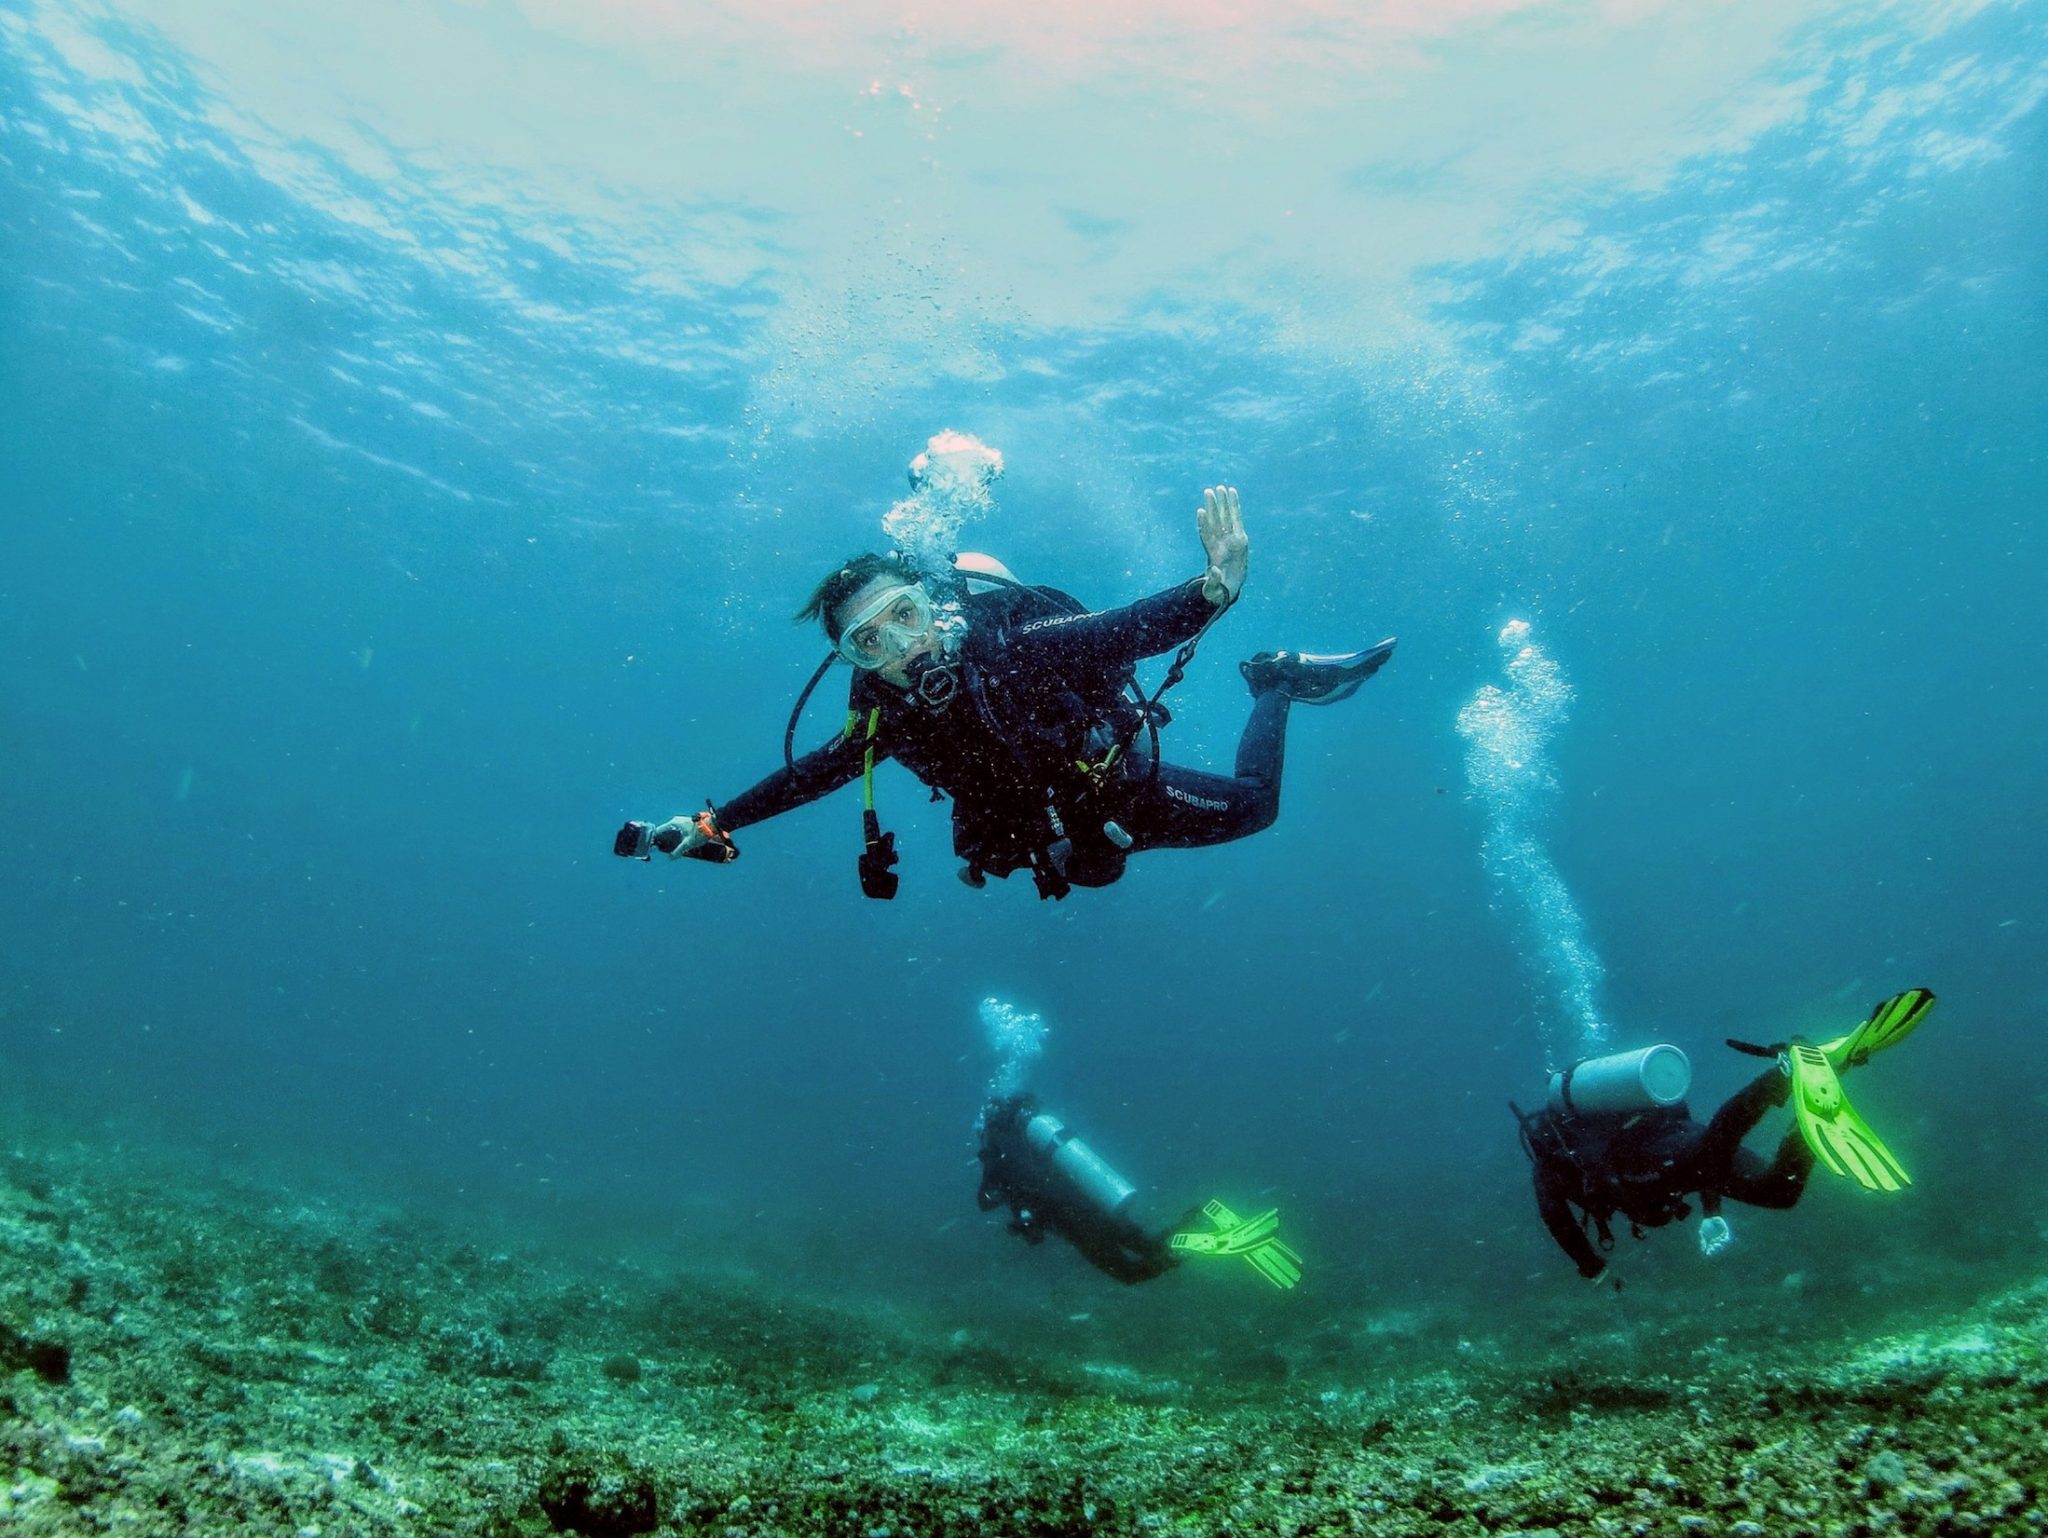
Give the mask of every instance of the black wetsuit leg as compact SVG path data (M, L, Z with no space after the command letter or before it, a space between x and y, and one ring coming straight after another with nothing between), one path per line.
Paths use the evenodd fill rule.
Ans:
M1739 1149L1727 1174L1725 1194L1733 1199L1764 1208L1789 1209L1799 1202L1816 1158L1796 1126L1786 1133L1770 1163L1747 1149Z
M1200 847L1228 842L1263 831L1277 819L1284 762L1285 734L1291 699L1277 688L1257 695L1237 750L1234 777L1223 777L1162 762L1155 780L1148 759L1134 759L1116 820L1133 839L1133 849Z
M1765 1208L1788 1209L1798 1203L1814 1163L1814 1155L1795 1126L1786 1133L1769 1163L1741 1146L1744 1138L1770 1110L1787 1102L1791 1085L1781 1070L1772 1067L1739 1092L1714 1114L1694 1158L1701 1190L1714 1190L1729 1198Z
M1173 1266L1173 1258L1165 1243L1126 1226L1109 1227L1088 1217L1070 1217L1060 1223L1059 1231L1093 1267L1122 1284L1135 1285L1161 1276Z

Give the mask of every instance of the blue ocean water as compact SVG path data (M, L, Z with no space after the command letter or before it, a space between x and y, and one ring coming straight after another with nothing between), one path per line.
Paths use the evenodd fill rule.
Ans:
M1375 13L1304 73L1315 8L1270 24L1271 66L1229 26L1079 37L1074 56L1035 53L989 14L869 35L799 10L782 26L612 9L31 4L0 8L0 850L0 1066L13 1116L111 1146L148 1140L611 1244L728 1256L829 1290L1066 1311L1114 1307L1133 1333L1170 1332L1192 1278L1118 1298L1069 1255L1025 1251L973 1210L973 1119L993 1073L983 1000L1042 1017L1037 1087L1116 1162L1164 1190L1280 1205L1312 1274L1301 1296L1226 1295L1278 1333L1348 1310L1435 1304L1494 1320L1576 1285L1535 1220L1508 1112L1596 1019L1612 1044L1669 1039L1693 1054L1704 1104L1744 1077L1719 1040L1846 1027L1877 997L1923 983L1944 1000L1907 1073L1873 1072L1856 1094L1919 1181L1887 1204L1823 1182L1794 1215L1754 1215L1711 1285L1766 1291L1791 1271L1858 1287L1917 1254L1964 1292L2042 1264L2044 862L2044 148L2048 25L2027 5L1744 7L1712 26L1680 9L1466 12L1425 27ZM997 445L1009 467L969 541L1104 606L1194 575L1200 488L1244 489L1253 581L1174 696L1171 757L1226 766L1246 709L1240 656L1402 637L1397 659L1351 703L1294 715L1280 824L1242 845L1140 857L1117 887L1041 905L1022 879L976 894L954 881L944 808L892 768L877 791L905 852L896 903L861 899L854 791L747 832L731 869L614 861L611 830L730 795L778 763L785 715L822 647L787 617L832 562L877 543L911 455L948 427ZM1485 687L1508 685L1502 627L1520 620L1569 685L1507 830L1551 875L1526 888L1457 723ZM1671 1294L1705 1288L1690 1247L1669 1239L1638 1262ZM808 743L837 727L836 676L805 720Z

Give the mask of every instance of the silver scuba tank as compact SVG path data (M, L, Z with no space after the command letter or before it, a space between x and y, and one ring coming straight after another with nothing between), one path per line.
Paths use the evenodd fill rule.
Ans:
M1690 1087L1691 1069L1686 1055L1674 1045L1658 1044L1640 1049L1584 1060L1551 1077L1548 1102L1553 1110L1582 1114L1641 1111L1671 1106L1683 1101Z
M1026 1124L1025 1137L1030 1146L1042 1153L1073 1187L1104 1218L1117 1216L1138 1195L1135 1187L1076 1136L1057 1118L1041 1111Z

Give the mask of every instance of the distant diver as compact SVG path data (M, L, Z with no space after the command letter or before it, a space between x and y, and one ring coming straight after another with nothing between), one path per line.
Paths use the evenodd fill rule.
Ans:
M1546 1108L1531 1115L1516 1110L1524 1150L1532 1161L1538 1213L1551 1235L1588 1281L1605 1279L1614 1216L1626 1218L1636 1236L1690 1216L1686 1194L1697 1193L1703 1215L1698 1237L1702 1252L1712 1257L1725 1249L1733 1236L1720 1211L1724 1198L1781 1211L1799 1202L1815 1161L1870 1190L1897 1191L1910 1182L1905 1170L1843 1096L1838 1075L1902 1040L1920 1024L1935 1002L1932 992L1914 988L1882 1002L1849 1034L1818 1046L1798 1039L1768 1047L1730 1040L1736 1050L1773 1059L1773 1066L1729 1099L1705 1125L1693 1120L1684 1102L1692 1071L1682 1051L1663 1044L1580 1062L1553 1078ZM1791 1100L1795 1119L1768 1163L1741 1144L1767 1113Z
M784 739L784 767L731 799L661 825L629 822L614 842L618 855L728 861L737 855L732 834L863 780L863 849L857 866L864 894L886 900L897 892L895 834L882 832L874 806L874 765L893 757L953 807L953 844L969 887L1028 868L1041 899L1115 882L1133 851L1215 845L1260 832L1278 817L1288 707L1347 699L1389 659L1394 640L1335 656L1269 650L1239 665L1254 698L1231 778L1162 763L1157 728L1169 719L1160 699L1180 678L1205 630L1240 596L1250 549L1235 488L1206 489L1196 520L1208 564L1203 575L1122 608L1093 612L1059 589L1022 583L992 558L964 555L936 578L899 554L858 554L820 580L796 618L819 621L834 647L798 700ZM855 668L843 730L824 746L797 758L792 745L802 708L831 663L840 659ZM1136 682L1135 663L1180 648L1160 687L1148 696Z
M1243 1219L1221 1202L1213 1200L1166 1225L1149 1220L1137 1189L1027 1093L993 1098L983 1111L978 1154L982 1172L976 1203L984 1213L1006 1205L1010 1210L1009 1230L1036 1246L1049 1232L1067 1241L1095 1268L1125 1285L1153 1280L1190 1255L1243 1259L1276 1288L1292 1289L1302 1277L1302 1257L1278 1237L1277 1209ZM1198 1217L1208 1219L1209 1229L1189 1228Z

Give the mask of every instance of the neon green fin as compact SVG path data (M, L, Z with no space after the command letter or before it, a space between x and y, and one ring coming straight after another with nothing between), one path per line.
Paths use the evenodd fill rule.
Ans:
M1934 993L1915 987L1877 1004L1867 1019L1846 1035L1822 1045L1820 1049L1837 1072L1860 1066L1877 1053L1897 1044L1920 1025L1936 1001Z
M1303 1277L1303 1258L1291 1247L1278 1239L1274 1239L1245 1253L1245 1259L1274 1286L1282 1290L1292 1290Z
M1825 1050L1806 1042L1793 1042L1784 1056L1792 1083L1792 1097L1798 1128L1819 1161L1833 1173L1854 1180L1868 1190L1896 1191L1911 1183L1905 1170L1845 1098L1835 1068Z
M1242 1254L1274 1239L1279 1225L1279 1214L1276 1208L1240 1222L1237 1226L1214 1235L1217 1244L1216 1253L1228 1255Z
M1219 1199L1210 1199L1202 1208L1203 1215L1213 1223L1219 1231L1235 1228L1240 1221L1236 1214Z
M1274 1237L1278 1224L1278 1214L1276 1209L1232 1228L1210 1232L1179 1232L1169 1238L1169 1248L1186 1253L1223 1256L1241 1255L1275 1241Z
M1169 1237L1169 1249L1179 1254L1242 1258L1273 1285L1285 1291L1297 1285L1303 1274L1302 1256L1278 1238L1279 1210L1272 1209L1243 1220L1219 1200L1205 1203L1202 1214L1217 1226L1210 1232L1178 1232Z
M1169 1248L1178 1253L1212 1255L1226 1253L1222 1247L1224 1240L1243 1225L1238 1216L1220 1200L1212 1199L1203 1205L1201 1212L1215 1227L1209 1232L1186 1231L1174 1233L1169 1239Z

